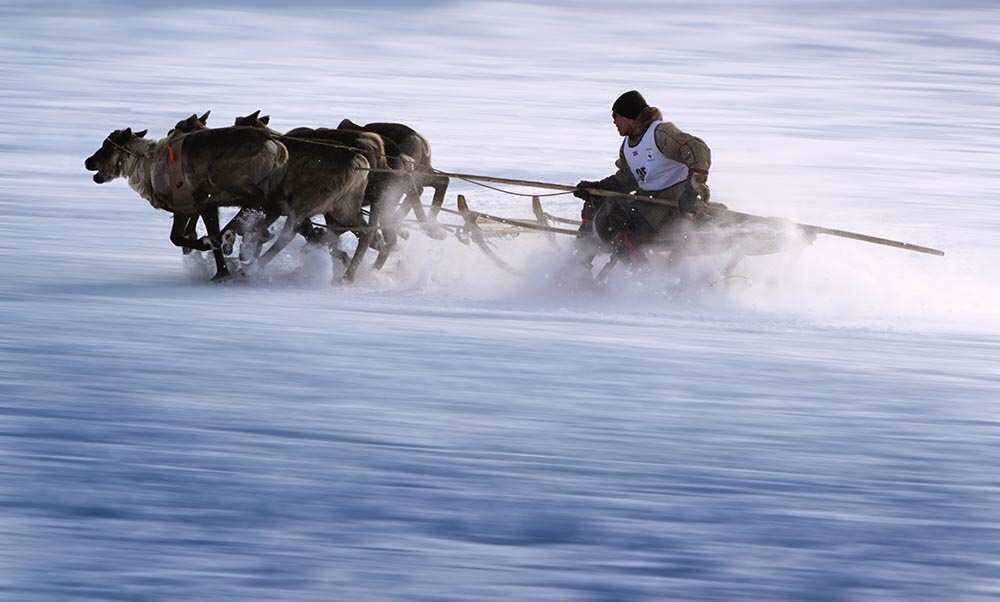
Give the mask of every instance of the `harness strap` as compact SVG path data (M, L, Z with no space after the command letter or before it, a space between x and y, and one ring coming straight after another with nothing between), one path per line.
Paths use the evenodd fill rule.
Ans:
M184 176L182 151L185 136L182 136L167 145L168 165L168 179L170 190L170 203L172 211L184 214L193 214L197 213L192 191Z

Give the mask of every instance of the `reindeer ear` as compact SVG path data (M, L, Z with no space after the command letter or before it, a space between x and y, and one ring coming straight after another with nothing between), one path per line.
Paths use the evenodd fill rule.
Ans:
M130 127L125 130L124 130L123 134L128 135L132 135L132 131Z
M258 110L256 111L250 115L248 115L248 118L253 119L257 119L260 113L260 110Z
M144 138L147 133L148 133L148 129L147 129L140 132L135 132L134 135L138 138Z
M266 125L269 123L269 115L265 115L265 116L259 118L260 122Z
M203 125L206 124L208 118L211 112L210 110L205 113L198 119Z

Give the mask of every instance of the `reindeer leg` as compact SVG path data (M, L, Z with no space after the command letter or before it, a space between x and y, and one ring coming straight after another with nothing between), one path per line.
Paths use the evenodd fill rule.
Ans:
M372 241L376 234L376 226L383 233L383 243L380 249L374 265L375 270L381 270L398 241L397 225L401 219L400 214L397 210L398 203L379 203L378 206L373 206L372 216L369 222L369 228L363 231L359 239L359 245L362 236L370 233Z
M386 245L380 250L373 267L376 270L381 270L384 266L390 254L391 246Z
M449 183L449 178L442 176L434 176L430 185L434 190L434 195L432 200L431 215L435 220L443 204Z
M356 272L374 237L381 210L377 202L371 204L370 223L366 223L361 209L364 204L364 199L369 197L370 190L354 191L344 191L348 196L340 199L344 207L353 207L354 211L341 211L336 213L342 215L343 221L338 225L349 230L353 230L358 236L358 243L355 251L342 277L343 282L352 282ZM332 223L333 217L326 214L328 224ZM359 195L361 198L351 198L351 195ZM330 284L337 284L335 278Z
M421 203L419 191L411 188L406 194L403 200L400 204L400 221L412 208L415 218L422 224L426 224L428 218Z
M406 217L411 209L412 208L416 209L410 201L410 193L407 193L405 198L395 209L392 218L396 223L402 222ZM415 213L418 220L423 221L421 215ZM419 206L419 198L416 205Z
M362 227L354 231L358 239L358 249L360 249L362 240L367 238L368 242L366 247L371 246L381 237L378 246L378 256L375 260L375 270L381 270L397 242L396 229L399 201L392 192L387 192L379 198L371 200L368 217L368 228ZM355 276L350 266L357 266L360 261L360 256L357 262L352 258L347 270L344 274L344 279L349 281ZM354 252L355 257L359 256L358 251Z
M281 232L265 253L260 256L259 263L261 267L265 266L276 257L278 253L282 250L292 241L305 219L290 213L286 218L286 220Z
M247 264L251 264L257 261L260 255L261 248L267 237L268 228L280 217L280 212L276 210L267 211L262 218L255 210L249 210L244 218L239 222L240 234L243 240L240 251L240 262Z
M218 281L228 278L230 275L222 249L222 245L220 229L219 215L217 207L211 207L201 211L200 215L206 227L217 269L216 275L211 280Z
M422 205L419 194L416 190L409 191L403 204L404 206L413 208L415 216L420 223L423 230L428 236L437 240L442 240L447 236L444 230L438 223L435 216L440 207L432 207L430 216L426 214Z
M346 268L350 262L350 256L339 247L339 231L341 228L332 214L326 213L324 217L327 227L326 239L330 247L330 254L332 260L339 261Z
M398 218L401 221L408 213L412 209L415 217L425 230L427 227L428 217L421 204L419 190L412 187L406 193L404 199L399 203Z
M426 234L432 238L439 240L446 238L447 234L437 221L437 216L443 203L448 183L447 178L435 177L423 180L419 183L413 182L411 188L406 197L407 205L412 207L417 218ZM433 183L429 184L435 190L429 215L425 213L420 198L423 189L429 180Z
M372 206L372 212L376 219L369 219L370 225L378 227L382 233L386 243L390 248L396 245L398 241L398 230L401 223L405 216L406 211L400 197L393 196L385 198L378 206Z
M198 216L191 216L175 213L173 215L170 237L171 242L176 246L184 248L188 248L200 251L206 251L211 250L211 246L206 239L199 239L196 235L189 236L190 228L189 224L193 221L197 220Z
M322 228L318 228L309 220L304 220L298 231L309 244L322 244L325 240L326 233Z
M225 256L232 255L235 244L237 233L242 233L244 224L253 210L243 207L231 218L221 230L222 249Z
M365 228L359 238L357 248L343 276L344 282L352 282L355 274L365 254L370 246L374 236L375 230L371 228Z
M190 239L197 239L197 224L198 216L192 216L187 219L184 231L184 237ZM192 253L195 249L186 246L182 248L182 253L185 255Z

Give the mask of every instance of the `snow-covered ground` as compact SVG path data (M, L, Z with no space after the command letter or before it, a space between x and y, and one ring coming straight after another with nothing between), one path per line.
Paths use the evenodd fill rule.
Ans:
M1000 9L990 1L606 3L340 3L256 2L0 2L0 374L0 600L985 600L1000 597L1000 277L1000 162ZM457 240L432 241L415 230L383 273L363 272L355 286L330 286L330 259L297 246L249 283L208 284L205 259L184 259L166 238L170 218L139 199L122 181L96 186L82 164L111 130L131 126L161 137L179 118L212 109L211 125L263 108L276 128L385 120L409 123L429 137L440 169L571 183L610 174L618 142L608 114L611 100L630 87L638 89L668 117L713 147L713 197L737 209L943 248L943 259L828 237L790 256L747 259L732 283L678 282L676 273L617 274L601 293L553 285L566 251L534 235L500 243L498 251L524 272L512 277ZM447 204L464 192L476 207L514 216L531 215L524 200L453 181ZM571 197L553 197L549 210L572 217L579 207Z

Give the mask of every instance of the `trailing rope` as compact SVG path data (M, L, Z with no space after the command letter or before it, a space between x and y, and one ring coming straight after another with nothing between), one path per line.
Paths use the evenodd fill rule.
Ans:
M549 197L560 196L573 193L571 191L558 192L541 194L519 193L499 188L471 179L467 177L455 176L456 178L471 184L506 194L513 196L526 197Z

